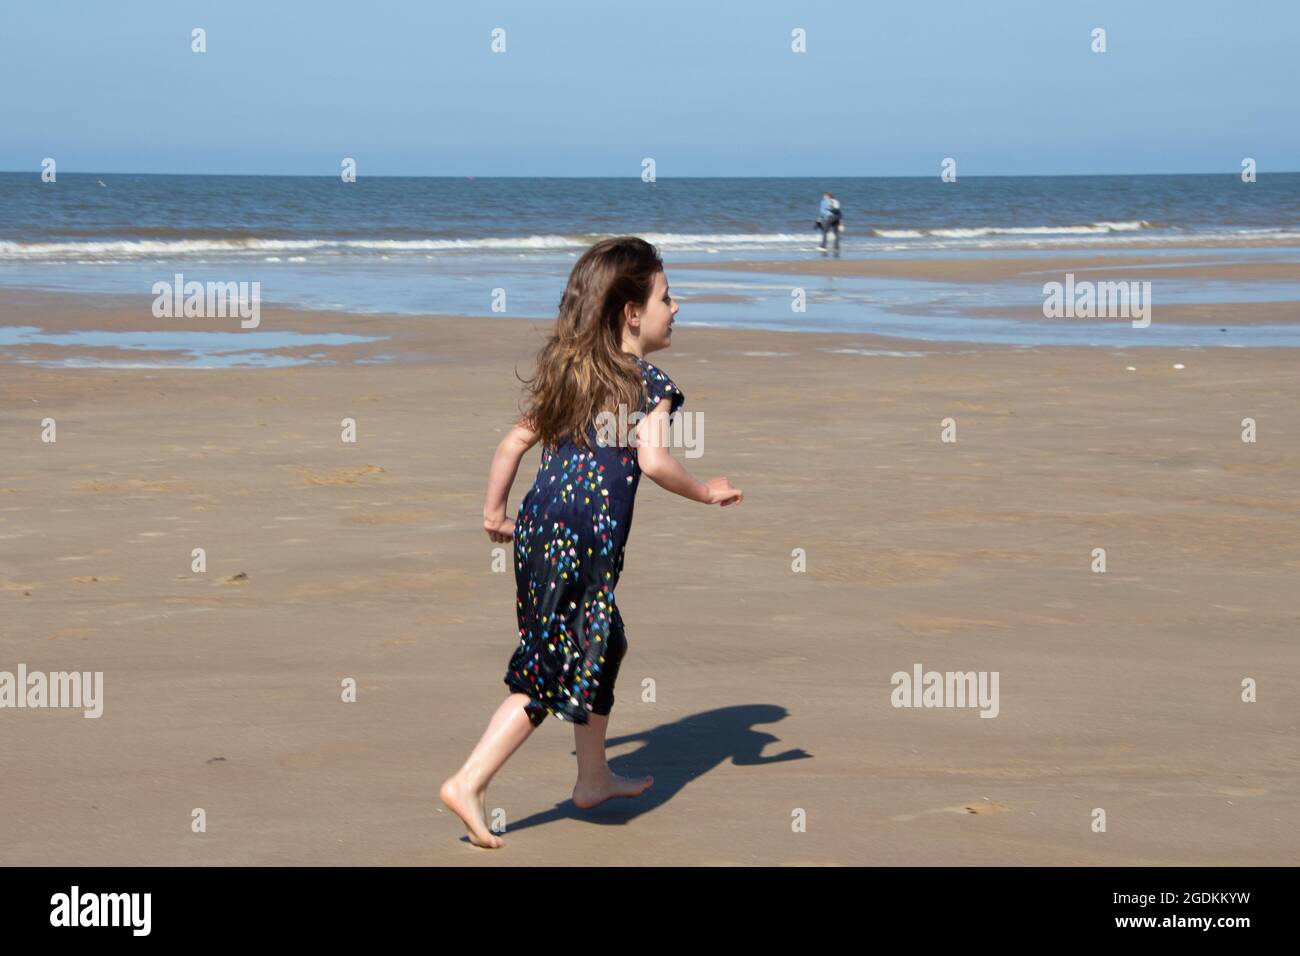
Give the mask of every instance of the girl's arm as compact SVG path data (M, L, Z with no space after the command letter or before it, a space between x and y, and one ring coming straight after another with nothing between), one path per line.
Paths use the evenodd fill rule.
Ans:
M733 487L726 477L715 478L706 483L695 479L668 451L670 432L668 413L671 407L671 398L665 397L637 426L635 430L638 461L642 473L667 491L700 503L727 505L740 502L744 496L741 490Z
M538 441L539 435L530 428L526 420L520 420L498 445L491 464L484 508L484 528L494 540L508 540L508 530L501 526L509 523L506 517L507 500L523 455Z

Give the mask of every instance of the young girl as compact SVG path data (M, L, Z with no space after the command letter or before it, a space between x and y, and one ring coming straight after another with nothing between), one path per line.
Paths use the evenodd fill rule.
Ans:
M483 525L492 542L514 541L519 641L503 679L511 691L493 715L483 736L460 770L441 785L440 799L464 821L473 844L494 849L504 844L486 825L484 800L487 786L504 762L548 715L573 722L579 775L571 797L578 808L591 808L611 797L634 797L652 784L652 777L632 779L613 774L605 759L605 736L619 666L626 649L623 624L614 600L641 474L667 490L693 501L726 506L743 498L724 476L703 483L693 478L668 451L668 419L685 400L680 388L643 356L668 347L677 306L669 295L663 264L654 246L636 237L618 237L597 242L576 261L561 300L556 326L540 353L525 415L497 447L489 474ZM506 517L507 498L522 457L539 439L544 444L540 468L513 521ZM646 413L630 435L610 434L608 422L626 422L636 412Z

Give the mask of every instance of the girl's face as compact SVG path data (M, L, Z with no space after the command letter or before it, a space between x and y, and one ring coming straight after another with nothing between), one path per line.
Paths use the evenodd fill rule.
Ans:
M668 293L668 284L665 273L661 271L655 274L653 287L649 300L633 315L631 332L639 339L643 354L669 347L671 340L672 323L679 307Z

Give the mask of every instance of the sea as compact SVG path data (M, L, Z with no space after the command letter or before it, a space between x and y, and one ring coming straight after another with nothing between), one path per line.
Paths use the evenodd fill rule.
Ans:
M1300 262L1300 173L1262 173L1251 183L1234 174L1034 177L886 178L583 178L357 177L140 175L61 173L46 183L37 171L0 173L0 287L148 297L158 281L258 282L263 305L356 313L553 319L568 273L585 247L605 236L634 234L656 245L665 261L680 333L690 326L861 333L925 341L1126 347L1300 346L1300 325L1249 325L1183 326L1159 320L1160 307L1188 303L1300 302L1300 283L1161 279L1164 262ZM1128 321L1025 318L1045 297L1039 282L950 282L728 271L726 263L832 259L814 227L822 192L831 191L843 207L842 259L990 258L1151 256L1153 265L1116 271L1116 278L1152 280L1152 323L1139 331ZM806 298L803 312L791 307L796 285ZM1043 272L1043 282L1064 278L1057 268Z

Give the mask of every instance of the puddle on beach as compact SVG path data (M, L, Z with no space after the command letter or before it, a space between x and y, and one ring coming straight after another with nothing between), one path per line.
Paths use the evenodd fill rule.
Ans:
M339 333L303 333L282 331L206 332L133 331L119 332L88 330L64 332L47 332L32 326L0 327L0 349L12 349L35 345L48 345L81 349L103 349L108 353L103 358L78 355L60 359L31 359L13 350L9 354L17 363L47 367L136 368L221 368L244 367L272 368L326 364L330 361L326 352L314 352L308 355L287 355L274 350L307 347L338 347L385 340L388 336L364 336ZM135 360L123 354L134 351L175 353L175 360L161 360L151 355L151 361Z

